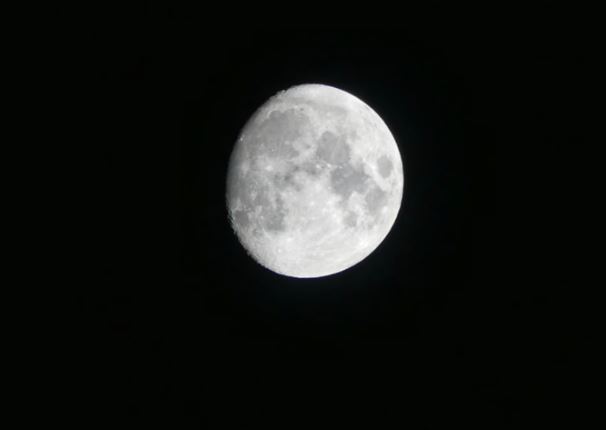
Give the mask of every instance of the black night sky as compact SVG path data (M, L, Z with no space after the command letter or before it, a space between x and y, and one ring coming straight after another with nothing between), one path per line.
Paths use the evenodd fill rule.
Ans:
M536 315L550 313L549 304L521 295L522 287L505 281L500 225L497 221L496 150L504 128L501 101L507 91L507 72L499 61L513 37L495 32L491 20L429 11L408 14L396 24L338 25L317 22L311 25L244 24L240 21L220 21L201 9L146 6L106 12L95 30L92 48L97 76L93 83L96 157L101 169L95 185L95 227L91 237L96 272L80 293L82 316L80 343L83 429L95 422L121 428L223 429L330 425L341 429L355 422L367 428L448 428L465 424L494 428L518 428L527 409L549 411L550 369L561 365L567 343L553 337ZM300 83L323 83L348 91L368 103L390 127L404 160L405 182L403 205L393 229L381 246L363 262L342 273L318 279L294 279L271 273L248 257L229 227L225 205L225 179L229 155L241 128L256 108L278 91Z

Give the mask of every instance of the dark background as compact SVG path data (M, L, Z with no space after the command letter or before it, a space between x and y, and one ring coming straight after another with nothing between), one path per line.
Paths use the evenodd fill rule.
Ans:
M93 274L78 293L83 316L78 346L83 421L128 428L240 428L328 424L338 427L356 423L377 429L393 425L433 429L458 424L517 428L531 410L537 415L567 414L553 398L553 374L561 375L575 342L555 316L556 300L507 277L512 257L502 245L506 221L497 221L497 145L514 118L504 113L509 90L524 84L510 58L517 34L498 26L500 11L453 11L415 10L400 14L396 23L370 16L362 27L335 20L287 26L279 19L253 25L256 19L220 20L206 10L146 5L101 13L91 47L96 78L92 82L95 160L100 168L94 190ZM353 93L375 109L393 132L404 160L405 186L402 209L390 234L374 253L353 268L329 277L302 280L280 276L261 267L247 256L229 227L225 205L225 180L228 158L240 130L253 111L276 92L300 83L324 83ZM531 74L552 56L544 50L524 49L524 67ZM540 30L524 41L539 47Z

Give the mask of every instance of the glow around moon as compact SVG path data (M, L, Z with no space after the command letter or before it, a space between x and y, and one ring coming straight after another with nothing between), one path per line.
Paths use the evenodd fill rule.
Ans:
M293 87L274 96L258 109L244 127L234 148L229 165L227 183L227 206L231 224L241 244L258 263L279 274L302 278L320 277L340 272L362 261L380 245L392 227L401 205L403 190L403 166L396 142L385 123L368 105L347 92L326 85L308 84Z

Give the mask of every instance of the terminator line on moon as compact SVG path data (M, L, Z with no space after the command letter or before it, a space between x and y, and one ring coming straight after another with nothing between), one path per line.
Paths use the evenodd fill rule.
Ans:
M261 265L279 274L300 278L320 277L340 272L362 261L378 247L392 228L401 205L404 181L402 160L396 143L389 129L376 112L361 100L346 92L326 85L308 84L293 87L272 97L256 111L241 132L230 158L227 181L227 207L232 227L243 247Z

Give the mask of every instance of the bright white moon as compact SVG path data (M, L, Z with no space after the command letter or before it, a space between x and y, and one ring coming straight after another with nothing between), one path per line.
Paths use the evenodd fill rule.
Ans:
M351 94L333 87L314 84L293 87L274 96L258 109L244 127L231 155L227 180L227 206L232 226L241 244L258 263L279 274L301 278L320 277L340 272L362 261L377 248L391 230L401 205L403 190L403 166L396 142L385 123L369 106Z

